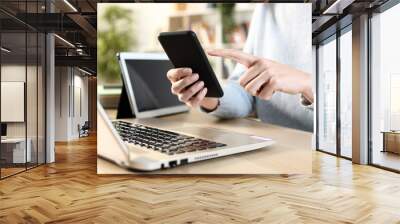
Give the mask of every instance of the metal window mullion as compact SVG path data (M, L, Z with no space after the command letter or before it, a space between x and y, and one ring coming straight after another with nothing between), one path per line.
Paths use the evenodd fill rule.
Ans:
M0 124L2 124L1 119L1 108L2 110L1 105L1 85L2 75L1 71L2 63L2 53L0 50ZM0 179L2 179L2 172L1 174L2 168L1 155L2 147L0 143ZM2 28L2 24L0 21L0 48L2 45L2 31L1 33Z
M367 28L368 26L367 37L368 46L367 61L368 66L367 75L367 83L368 87L367 104L368 109L367 114L368 123L367 126L368 138L367 136L368 142L368 147L367 164L373 164L373 158L372 137L372 65L371 61L372 57L372 28L371 24L372 16L372 12L368 12L368 17L367 24L368 22Z
M320 106L319 101L319 44L317 44L316 47L316 75L315 80L316 94L315 92L316 98L315 100L316 104L316 120L315 118L316 126L316 134L315 141L316 139L315 145L316 143L316 149L319 149L319 104Z
M80 104L80 119L82 116L82 90L80 87L80 100L79 98L80 102L79 100Z
M68 75L68 118L72 117L71 116L71 107L70 109L71 101L71 83L70 78L71 80L71 70L69 70Z
M37 59L36 64L36 166L40 165L39 164L39 68L39 32L36 32L36 55ZM39 13L39 1L37 0L36 3L36 13Z
M341 116L340 112L341 112L340 108L341 98L341 91L340 86L341 82L341 78L340 49L340 31L339 29L336 33L336 152L337 156L341 157Z
M44 137L43 135L44 143L45 143L44 146L44 163L47 163L47 154L48 150L47 145L48 145L47 140L47 124L48 126L47 117L47 80L48 76L47 67L47 45L48 41L47 39L49 34L46 31L44 34L44 79L42 79L42 83L44 80ZM47 14L47 3L45 10Z
M75 69L76 68L72 67L72 75L71 79L72 78L71 82L72 82L71 92L72 98L72 113L74 120L75 118Z
M25 92L24 94L25 98L24 103L24 107L25 129L25 170L27 170L27 149L28 145L27 140L27 133L28 131L27 126L28 122L27 115L27 93L28 69L28 27L26 23L25 30L25 86L24 90ZM27 0L25 2L25 21L27 21Z

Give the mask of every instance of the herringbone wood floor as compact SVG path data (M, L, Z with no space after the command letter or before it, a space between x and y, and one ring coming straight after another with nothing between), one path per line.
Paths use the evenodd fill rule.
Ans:
M371 167L353 165L348 161L318 152L314 153L313 175L273 176L151 176L96 176L96 137L91 137L66 144L57 144L57 163L40 167L7 179L0 181L0 223L177 223L349 223L400 223L400 175Z

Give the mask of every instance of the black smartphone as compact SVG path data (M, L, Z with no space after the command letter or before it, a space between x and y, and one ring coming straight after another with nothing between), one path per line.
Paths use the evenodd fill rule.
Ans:
M167 55L172 63L176 68L187 67L192 69L193 73L199 73L199 80L203 81L208 90L206 96L209 97L215 97L219 98L223 96L223 91L208 60L206 55L196 35L193 31L179 31L175 32L163 32L159 34L158 39Z

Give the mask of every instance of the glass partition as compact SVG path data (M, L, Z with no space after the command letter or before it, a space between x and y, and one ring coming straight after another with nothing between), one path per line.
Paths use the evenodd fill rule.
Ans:
M37 166L38 165L44 163L45 159L44 150L45 146L43 141L44 131L44 99L45 99L44 90L45 86L43 82L44 80L43 76L45 61L45 35L37 30L30 28L32 29L27 29L27 50L28 54L27 67L27 131L27 141L29 145L31 153L31 161L27 165L28 168ZM45 1L34 1L32 2L28 2L27 11L29 13L42 13L44 9ZM38 17L34 17L33 19L38 19Z
M340 43L340 103L340 154L345 157L350 158L352 157L352 38L351 25L344 30L339 39Z
M46 40L44 34L32 27L15 18L24 15L25 12L32 13L37 13L43 10L43 1L28 1L9 2L0 2L0 7L14 7L16 16L0 11L0 45L1 49L0 66L0 90L1 95L0 100L1 139L0 150L0 178L4 178L11 175L21 172L45 162L45 84L45 65L46 55L45 48Z
M400 43L400 34L398 30L398 23L400 20L400 3L391 8L378 14L374 14L371 20L371 38L372 42L371 61L372 70L371 75L371 97L370 101L371 107L370 115L371 125L371 138L372 142L370 154L370 159L372 164L395 170L400 171L400 65L399 61Z
M351 159L352 155L352 26L350 25L340 30L334 35L321 42L318 46L317 54L318 82L317 80L318 90L317 108L318 118L318 133L317 146L319 150L346 158Z
M325 42L320 44L317 49L318 59L317 61L318 65L318 118L318 150L336 154L336 54L336 36L333 36Z
M26 64L27 58L27 50L26 45L27 37L26 32L3 32L1 36L2 55L1 60L1 104L0 108L1 112L2 136L0 147L1 147L2 171L1 169L2 178L22 171L26 169L26 162L30 162L31 157L30 144L27 140L26 109L26 87L27 68Z

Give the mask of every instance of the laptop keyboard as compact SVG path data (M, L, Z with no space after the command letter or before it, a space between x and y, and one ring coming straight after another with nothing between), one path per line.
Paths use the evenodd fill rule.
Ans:
M135 124L127 122L121 121L113 121L113 125L123 140L125 142L129 143L170 155L179 154L189 152L200 151L209 149L213 149L226 146L226 144L211 141L193 137L185 135L170 131L155 128L139 124Z

